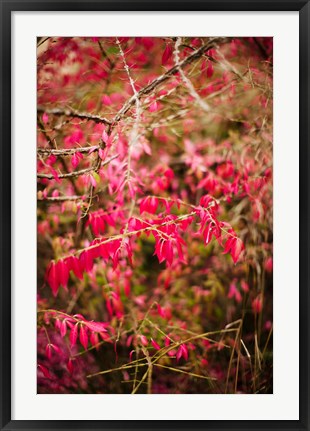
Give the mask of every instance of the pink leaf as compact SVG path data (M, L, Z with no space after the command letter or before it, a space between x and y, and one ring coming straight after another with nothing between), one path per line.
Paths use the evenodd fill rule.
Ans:
M54 168L50 167L50 171L54 178L57 183L61 183L61 181L56 170Z
M112 104L111 98L107 95L103 95L102 99L102 103L108 106Z
M105 160L106 155L104 150L101 148L100 147L98 151L99 157L103 160Z
M103 141L107 146L109 142L109 137L106 131L104 130L103 129L102 138Z
M151 112L156 112L158 110L158 106L157 101L155 101L150 105L149 110Z
M48 121L49 118L47 113L44 113L42 117L42 120L45 125L46 123L47 125Z
M140 335L140 339L141 343L143 346L147 346L148 345L148 341L146 337L144 335Z
M243 280L241 282L241 287L244 292L248 292L249 291L249 287L248 283Z
M90 174L89 177L90 177L90 181L93 187L96 188L97 184L97 183L93 175Z

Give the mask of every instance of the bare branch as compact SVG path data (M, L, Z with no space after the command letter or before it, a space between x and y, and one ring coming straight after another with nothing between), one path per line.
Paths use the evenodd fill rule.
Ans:
M83 153L89 153L90 151L94 152L99 150L100 146L91 146L87 147L84 147L68 149L57 149L39 148L37 149L37 153L41 155L52 155L50 154L57 156L69 156L74 154L78 152Z
M45 108L42 106L38 106L37 108L37 112L38 112L55 115L58 116L66 116L75 117L86 120L91 120L97 123L102 123L107 125L111 125L113 123L112 122L105 118L95 114L90 114L86 112L81 112L72 108L64 108L62 109L58 108L48 109L50 108Z
M140 90L137 94L132 96L123 106L116 115L112 123L120 121L120 120L136 102L136 98L140 99L144 96L152 92L153 90L179 71L179 68L183 68L189 64L203 56L205 52L214 47L219 43L227 42L230 38L217 37L209 40L207 44L204 45L197 50L186 58L180 62L178 66L175 66L170 69L164 74L160 76L155 79L149 84Z
M38 48L45 42L49 39L51 38L49 37L41 37L37 44L37 48Z
M94 167L90 167L82 170L72 172L64 174L60 174L59 173L58 178L70 178L83 175L90 172L94 171L95 169ZM37 174L37 177L40 178L50 179L54 179L54 176L51 174ZM106 165L119 156L116 154L109 159L103 162L102 162L101 166L105 166Z
M41 128L41 131L45 137L47 141L50 146L50 151L54 151L56 146L53 142L51 138L47 132L45 128L45 126L42 120L38 114L38 122ZM66 174L69 172L67 165L64 159L60 156L59 159L61 163ZM77 192L78 194L78 189L73 178L73 177L69 179L71 183L76 194ZM38 154L39 156L40 158L40 154Z
M174 56L175 63L182 78L182 79L190 94L195 100L198 105L202 109L206 112L210 112L210 108L209 106L199 95L196 91L192 83L185 74L183 70L180 65L179 50L179 45L180 47L182 41L181 37L178 37L175 43Z
M132 150L137 141L139 137L139 125L141 117L141 105L135 85L132 76L131 76L129 67L126 60L125 55L122 48L118 38L116 38L116 42L117 42L122 59L124 64L124 68L127 74L132 90L134 95L136 108L134 124L131 131L128 146L127 174L127 180L129 183L131 172L131 158Z
M64 196L46 197L38 198L39 201L44 201L59 202L68 201L83 200L85 199L85 195L77 196L78 195L74 195L72 196Z

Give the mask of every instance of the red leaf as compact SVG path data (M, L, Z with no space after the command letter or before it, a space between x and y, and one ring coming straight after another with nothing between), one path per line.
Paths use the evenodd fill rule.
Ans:
M93 266L93 260L91 255L90 250L84 250L81 254L79 258L80 267L83 271L88 272L89 272L92 270Z
M259 314L262 310L262 301L261 296L257 296L253 301L252 303L252 307L253 311L255 314Z
M49 265L46 272L46 276L45 277L50 286L52 290L53 295L56 297L58 292L60 282L58 273L56 267L56 265L54 261L51 261Z
M204 72L202 73L206 72L207 66L207 59L204 59L201 64L201 72Z
M100 347L96 345L98 345L99 341L98 333L92 332L90 335L90 341L92 345L93 346L97 346L98 348Z
M206 227L203 232L203 235L206 246L207 245L209 244L212 238L212 228L211 223L208 223Z
M46 347L45 352L48 359L51 359L52 353L52 349L51 344L47 344Z
M188 358L188 352L187 348L185 344L181 344L176 354L176 356L177 362L182 356L186 361Z
M83 270L81 269L79 260L74 256L71 256L66 259L68 269L73 271L74 275L81 280L83 279Z
M171 57L173 52L172 46L169 44L167 44L162 56L162 65L166 65Z
M173 251L172 242L167 240L165 243L165 250L167 263L170 265L172 265L173 259Z
M179 361L179 360L182 356L183 350L182 352L181 345L177 351L176 356L177 361Z
M60 283L63 287L66 287L68 283L69 275L69 270L67 266L66 261L61 259L61 260L58 261L56 265L59 279Z
M71 348L72 348L76 345L78 334L78 324L75 324L75 327L74 325L70 332L70 338L69 336L70 340Z
M212 64L213 63L209 61L209 64L207 68L207 76L208 78L212 77L213 73L214 73L214 69Z
M85 350L87 350L88 344L88 336L86 327L83 324L80 329L80 341Z
M140 201L140 214L141 214L145 211L151 213L151 214L155 214L159 204L158 199L155 197L148 196Z
M66 319L64 319L61 324L60 331L61 337L64 337L66 334L67 330Z
M188 352L187 348L185 344L183 344L180 346L182 349L182 354L184 359L187 360L188 358Z
M160 350L161 348L159 345L155 340L151 339L151 343L153 347L157 350Z
M74 169L78 166L79 162L79 158L76 153L74 154L73 155L71 159L71 162L72 166Z
M73 362L71 358L70 357L67 364L67 368L70 374L73 374L74 369Z
M230 237L226 242L223 254L225 254L229 253L232 247L234 239L234 237Z
M106 326L108 325L105 323L100 322L96 322L90 321L91 322L86 322L86 325L91 331L96 332L107 332Z
M45 378L52 379L52 375L51 377L49 370L44 366L40 364L38 364L37 368L38 366L38 368L43 374Z
M112 102L110 96L106 95L103 95L102 99L102 103L108 106L112 104Z
M231 255L233 259L234 263L237 263L243 250L244 250L244 245L241 239L237 238L234 238L231 248Z
M164 342L166 347L168 347L169 346L171 342L170 338L166 336L165 338L165 342Z
M132 361L132 357L135 352L135 350L131 350L129 356L130 363Z
M157 304L157 306L158 314L163 318L167 317L165 315L164 309L159 305L161 304Z
M61 180L60 180L57 172L54 168L50 167L50 171L57 183L61 183Z
M56 345L54 344L50 344L51 347L55 352L60 353L61 353L61 352L60 348Z

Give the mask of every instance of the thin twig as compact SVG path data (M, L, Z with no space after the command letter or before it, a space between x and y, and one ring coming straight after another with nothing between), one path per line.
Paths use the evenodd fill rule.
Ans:
M180 65L179 50L179 45L180 47L182 41L181 37L178 37L175 43L174 56L175 63L177 67L181 77L191 96L193 97L197 104L203 111L207 112L211 111L209 106L199 95L196 91L192 83L186 75Z
M64 196L46 197L38 198L39 201L46 201L57 202L68 201L83 200L85 199L85 195L74 195L72 196Z
M220 42L225 43L230 39L221 37L219 38L214 38L210 39L207 43L198 49L193 53L180 62L178 66L174 66L162 75L154 79L151 83L147 85L143 88L137 93L137 97L140 99L144 96L152 92L153 90L179 71L179 68L183 68L189 64L203 56L205 52L214 47ZM136 95L134 95L126 102L116 115L112 123L120 121L136 101Z
M50 154L57 156L68 156L73 155L78 152L82 153L86 153L98 151L100 147L100 146L96 145L98 146L93 146L76 148L68 149L70 148L64 149L59 149L39 148L37 149L37 153L41 155L52 155Z
M67 116L80 118L86 120L91 120L97 123L102 123L107 125L111 125L113 123L112 122L105 118L95 114L90 114L86 112L81 112L73 108L52 108L52 109L41 106L38 106L37 109L38 112L55 115L58 116Z
M83 175L90 172L94 171L95 169L94 167L90 167L81 170L72 172L65 174L60 174L59 173L58 178L70 178ZM37 174L38 179L39 178L54 179L54 176L51 174ZM105 166L106 165L119 156L116 154L109 159L103 162L102 162L101 166Z
M131 171L131 156L133 148L137 142L139 135L139 125L141 117L141 105L135 85L132 77L131 76L129 67L126 60L125 55L120 42L117 37L116 40L123 62L125 71L126 71L132 90L134 95L136 108L135 117L133 126L131 130L128 146L127 170L126 180L128 185L130 181Z

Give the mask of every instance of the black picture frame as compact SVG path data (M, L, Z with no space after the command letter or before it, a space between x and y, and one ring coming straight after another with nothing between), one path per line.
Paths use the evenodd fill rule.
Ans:
M0 273L1 277L0 300L1 311L0 315L1 327L0 337L1 359L0 384L1 410L1 430L66 430L70 429L81 430L91 429L114 430L188 430L192 429L219 430L241 430L245 429L266 430L284 429L289 430L310 430L309 419L309 366L310 362L309 351L309 263L309 175L310 169L309 146L309 77L310 45L309 40L310 8L309 1L299 0L240 0L236 1L220 0L195 0L191 2L180 0L157 1L129 0L55 1L35 0L31 1L25 0L16 1L0 0L1 26L1 116L0 122L1 136L0 155L1 171L0 194L0 214L1 218L0 231ZM11 71L11 12L16 11L176 11L184 11L299 11L299 80L300 84L299 95L299 155L300 212L299 229L299 329L300 360L299 395L299 420L295 421L276 420L246 421L159 421L102 421L94 420L72 421L51 420L47 421L23 420L19 421L11 420L11 214Z

